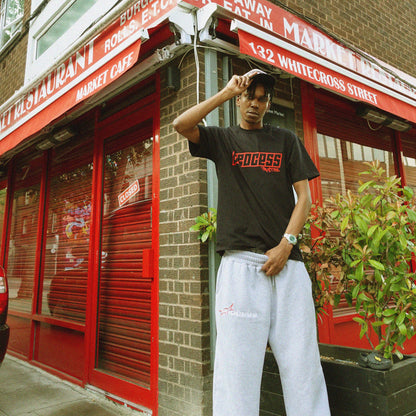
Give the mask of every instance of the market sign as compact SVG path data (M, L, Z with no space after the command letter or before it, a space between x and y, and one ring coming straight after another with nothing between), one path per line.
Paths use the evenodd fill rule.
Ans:
M239 28L238 33L240 44L240 52L261 60L309 82L320 86L342 95L374 106L397 115L410 121L416 122L416 111L415 106L392 96L384 93L370 86L311 60L305 58L288 50L282 48L275 44L266 40L264 35L252 29L249 33Z
M38 131L76 105L104 88L131 68L137 61L142 40L148 37L146 29L161 19L176 6L178 0L154 0L152 1L137 1L120 15L118 19L96 37L84 45L64 62L60 64L42 79L20 94L17 100L0 110L0 155L15 146L24 139Z
M287 11L266 0L186 0L187 3L200 8L215 4L221 7L227 16L231 16L243 22L254 24L253 28L259 28L263 34L273 34L286 43L286 49L302 49L329 63L335 64L341 71L354 72L367 80L380 85L386 90L402 95L404 99L416 100L416 79L369 56L358 50L353 50L338 42L322 31ZM304 73L300 63L297 59L283 64L283 70L296 75ZM254 55L266 62L271 63L259 55L259 51L255 51ZM300 65L293 72L289 71L293 65ZM383 68L390 68L390 72ZM368 97L372 97L370 90ZM253 56L252 52L248 54Z

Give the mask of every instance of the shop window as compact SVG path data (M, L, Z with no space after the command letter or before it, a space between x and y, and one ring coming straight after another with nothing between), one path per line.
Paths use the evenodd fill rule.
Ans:
M32 309L32 300L36 265L37 243L37 234L40 198L40 178L42 167L42 159L36 159L20 165L16 168L15 183L15 191L13 195L10 234L9 241L7 265L7 271L10 291L9 295L10 309L12 311L31 313Z
M416 158L408 157L405 156L403 159L406 181L406 185L412 187L416 194Z
M42 314L56 318L63 319L84 323L85 319L89 250L91 211L92 174L93 170L92 159L93 149L92 142L78 142L74 140L70 143L57 149L53 155L49 193L47 224L47 231L43 278Z
M295 132L295 119L294 112L293 108L286 107L276 102L272 102L269 111L265 114L264 119L264 124L268 124L270 125L288 129Z
M324 199L334 194L339 193L345 194L348 189L355 191L358 189L359 172L363 171L367 167L362 163L379 160L390 176L394 175L393 154L389 151L380 149L376 149L372 147L339 139L318 133L318 147L320 160L322 191Z
M26 72L26 80L27 82L42 73L45 69L50 67L50 63L61 59L76 44L78 44L83 35L93 23L97 21L108 13L116 4L118 0L50 0L45 6L41 13L32 22L29 33L28 50ZM32 3L32 14L41 3L41 0L34 0Z
M369 146L340 139L318 133L317 137L318 141L319 158L321 174L322 193L324 201L329 197L337 193L346 194L348 190L357 192L359 186L358 179L366 180L358 174L367 169L363 162L371 162L375 160L379 160L386 171L386 176L394 175L393 154L389 150L377 149ZM342 300L338 307L333 309L333 316L338 317L349 315L355 312L355 307L349 307L346 301ZM331 230L332 235L336 235L336 230Z
M146 387L150 387L150 365L151 295L152 279L142 274L143 260L143 251L152 247L151 211L152 203L152 170L153 141L151 137L119 150L120 141L112 141L106 144L103 199L103 215L101 233L101 261L99 281L99 325L97 360L97 368L136 382ZM128 134L122 138L128 143ZM133 137L138 133L133 132Z
M0 50L6 46L13 38L17 34L20 32L22 26L22 22L24 7L24 0L4 0L1 2L0 21Z
M406 185L412 188L416 192L416 145L415 147L416 139L416 129L412 129L407 132L400 135L400 140L402 152L402 159Z

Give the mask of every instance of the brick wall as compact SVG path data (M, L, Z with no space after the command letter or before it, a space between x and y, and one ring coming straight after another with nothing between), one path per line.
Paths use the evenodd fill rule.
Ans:
M196 103L196 78L195 65L192 54L181 62L181 89L176 93L165 88L165 71L162 69L161 119L160 224L160 265L159 272L160 290L159 325L160 329L159 384L159 416L201 416L210 414L211 388L211 372L210 361L208 271L207 247L200 244L195 233L188 231L196 216L206 209L207 203L206 160L191 157L188 150L188 142L173 130L172 121L182 111Z
M26 61L27 39L28 41L27 33L21 37L9 48L0 54L0 105L13 95L22 85L23 87ZM22 33L25 33L24 25L30 14L30 0L25 1L25 7Z
M324 29L370 54L416 77L416 54L413 47L414 43L414 33L416 25L416 2L412 0L356 0L352 1L340 0L271 0L274 4L286 6L303 15L312 18Z

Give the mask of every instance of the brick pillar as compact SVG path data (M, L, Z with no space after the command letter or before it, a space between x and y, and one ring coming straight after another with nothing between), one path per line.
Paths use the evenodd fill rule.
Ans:
M207 209L206 160L191 157L188 150L188 142L173 130L172 121L180 113L196 103L196 81L195 64L192 54L181 63L181 88L178 92L170 91L165 87L165 69L161 73L161 140L160 161L161 165L160 180L160 252L159 277L160 281L159 324L159 416L207 416L211 414L211 373L209 331L209 301L207 247L199 243L196 233L188 231L196 216Z

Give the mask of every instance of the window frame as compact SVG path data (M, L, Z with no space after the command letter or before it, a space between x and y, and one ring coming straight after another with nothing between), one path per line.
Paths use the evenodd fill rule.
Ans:
M0 52L4 50L15 38L21 31L23 25L24 9L24 1L22 1L22 8L21 15L14 20L10 23L6 25L5 18L6 20L7 11L9 8L11 3L20 1L22 0L5 0L1 3L0 12ZM9 39L3 43L3 36L6 29L14 26L16 27L12 34L11 34Z
M94 5L66 33L55 41L40 57L36 58L37 43L39 39L63 14L66 10L74 4L76 0L51 0L42 11L32 22L29 31L26 65L25 78L25 82L28 83L45 71L45 68L51 68L51 63L60 62L67 56L69 52L73 52L74 45L78 43L88 36L87 31L91 24L106 16L117 3L117 0L100 0ZM33 0L31 12L34 12L41 2L40 0Z

